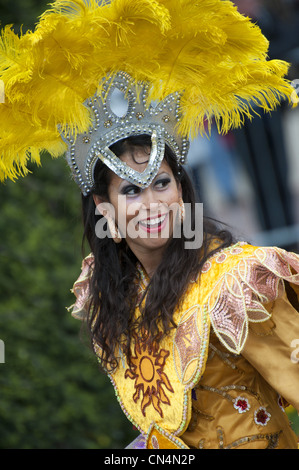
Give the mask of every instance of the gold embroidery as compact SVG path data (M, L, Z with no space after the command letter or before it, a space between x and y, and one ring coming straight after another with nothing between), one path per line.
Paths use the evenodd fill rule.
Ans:
M190 381L197 369L198 365L198 355L202 342L201 337L199 332L198 321L202 319L201 309L196 304L184 313L178 325L174 340L174 355L177 373L180 380L183 384L190 382Z
M299 274L293 274L299 271L299 256L277 248L256 248L244 246L242 255L239 259L236 252L237 263L228 260L228 267L226 261L226 257L218 254L214 261L219 266L224 265L218 279L208 297L207 303L213 328L219 339L231 352L239 354L242 350L246 341L248 333L248 322L255 323L264 322L270 318L271 314L264 305L274 301L282 296L285 290L285 281L299 284ZM207 270L203 270L203 280ZM230 254L234 254L231 249Z
M204 419L208 421L212 421L216 418L212 416L205 413L204 413L197 408L193 407L192 406L192 411L200 418Z
M235 402L235 398L234 398L230 395L229 395L228 391L243 391L248 393L254 397L259 403L262 403L262 400L258 393L244 385L229 385L218 388L205 385L198 385L198 390L208 391L219 394L221 396L229 401L233 403Z
M183 308L176 311L174 319L179 328L161 342L159 351L156 347L148 348L136 343L133 347L133 365L129 369L125 359L120 362L120 367L109 376L115 389L117 398L125 414L140 431L146 434L152 420L167 426L168 431L176 435L181 435L187 428L191 415L191 390L200 379L205 369L209 337L210 318L218 338L225 347L226 351L212 349L211 357L216 353L231 369L235 369L234 356L240 354L247 338L249 324L258 326L265 322L265 327L271 325L271 303L284 294L284 281L299 285L299 257L277 248L259 248L240 243L232 247L227 248L209 258L200 276L192 283L183 300ZM239 412L248 407L246 400L246 388L225 389L216 384L222 393ZM88 302L87 280L84 275L74 286L74 292L81 306L85 307ZM146 287L147 279L141 275L139 293L143 294ZM268 447L275 445L278 432L272 435L268 434ZM197 342L198 350L193 349L193 340ZM258 418L268 418L260 412ZM252 402L249 417L254 411ZM136 319L141 314L136 308ZM200 446L204 446L204 440L200 439ZM204 416L195 413L199 420ZM237 357L235 366L239 367L239 362ZM234 383L234 378L225 382ZM208 425L213 422L203 421ZM193 406L201 405L200 401ZM258 335L262 331L258 327ZM192 360L188 364L188 356ZM93 269L90 264L88 271ZM202 393L198 388L198 395Z
M161 404L170 405L170 402L163 388L164 386L169 392L173 393L174 391L167 376L164 372L166 360L170 353L164 349L159 349L156 343L148 343L142 340L135 335L135 356L131 357L132 367L125 370L125 379L129 378L135 381L135 393L132 398L136 404L142 394L141 410L144 417L146 414L145 410L151 404L163 419L163 413L161 408Z
M217 427L218 449L230 449L238 447L251 442L264 440L268 443L266 449L272 449L277 448L279 440L279 436L281 435L282 431L274 432L276 433L258 434L249 436L245 436L232 442L232 443L225 445L224 433L222 427Z
M221 351L221 350L217 348L210 342L209 345L211 352L208 358L208 360L212 359L213 358L215 354L228 366L232 369L237 371L239 373L244 375L244 371L238 368L237 365L230 359L238 358L238 356L232 353L228 352Z

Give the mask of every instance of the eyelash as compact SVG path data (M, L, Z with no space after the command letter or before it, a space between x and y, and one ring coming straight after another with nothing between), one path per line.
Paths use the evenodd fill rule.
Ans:
M130 196L134 196L142 191L140 187L133 185L131 185L126 187L120 192L124 195ZM159 190L159 189L163 190L171 181L170 178L166 177L164 178L158 179L154 184L155 187L162 184L162 188L157 189ZM131 190L135 191L134 194L130 194Z

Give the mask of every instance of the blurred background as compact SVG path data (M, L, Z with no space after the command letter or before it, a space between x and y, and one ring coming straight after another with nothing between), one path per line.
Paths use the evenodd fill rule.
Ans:
M53 161L44 156L41 167L31 168L34 173L16 183L8 182L0 187L0 337L5 346L5 362L0 364L0 449L109 449L125 447L137 434L120 409L109 380L101 371L77 320L73 319L65 308L74 302L70 290L80 271L82 257L81 246L82 231L80 194L71 179L64 159ZM191 146L188 167L205 208L206 214L226 223L236 236L252 243L277 246L299 252L299 109L291 109L283 102L281 108L268 116L259 117L245 123L244 128L220 137L214 128L210 139L196 139ZM236 2L241 12L254 18L270 41L270 57L287 60L292 63L289 74L291 80L299 79L299 0L241 0ZM13 23L16 31L34 28L35 19L45 10L48 0L0 0L0 14L1 26ZM299 422L297 412L289 407L288 413L295 431L299 436Z
M251 121L246 120L242 129L235 130L224 136L219 136L215 127L210 139L200 138L193 141L189 155L190 171L197 185L199 196L209 214L229 224L236 235L255 244L266 245L275 245L289 249L298 250L299 229L299 108L293 110L286 103L282 103L281 107L270 114L255 117ZM299 0L239 0L234 2L238 7L240 12L254 19L270 42L269 58L283 59L291 63L288 78L295 83L299 98Z

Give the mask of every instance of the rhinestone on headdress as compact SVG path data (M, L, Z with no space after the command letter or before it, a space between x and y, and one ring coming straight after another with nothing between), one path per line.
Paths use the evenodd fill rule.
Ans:
M67 158L68 163L71 168L75 180L85 196L90 192L94 184L94 168L99 159L120 177L142 188L147 187L155 177L164 157L166 143L176 156L178 164L184 164L189 146L188 138L180 136L176 131L180 116L179 112L180 96L178 92L169 95L162 101L155 105L151 103L148 107L147 104L149 86L147 82L132 83L132 78L125 72L120 72L103 81L101 92L84 102L91 112L93 124L87 133L79 135L75 139L67 135L61 135L68 145ZM146 169L142 173L134 170L116 156L109 148L113 144L130 136L143 134L150 135L152 142L151 152ZM127 108L121 117L111 109L111 96L116 89L122 92L127 101Z

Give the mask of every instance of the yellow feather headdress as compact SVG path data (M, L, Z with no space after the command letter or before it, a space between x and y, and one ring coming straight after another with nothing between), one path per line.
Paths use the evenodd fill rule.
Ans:
M96 93L101 95L103 84L103 77L112 76L122 71L130 75L133 83L148 82L147 105L153 100L161 101L174 93L180 93L180 117L176 131L181 136L194 136L215 120L221 133L241 125L245 116L251 116L257 106L268 112L273 109L284 99L290 100L293 89L284 77L288 70L288 64L279 60L267 60L268 41L252 21L240 14L232 2L223 0L116 0L99 2L95 0L56 0L41 17L34 31L17 36L9 25L5 27L0 37L0 78L4 84L5 100L0 105L0 180L13 179L27 173L28 158L39 164L41 151L47 151L53 158L66 153L67 145L62 135L66 133L74 138L87 132L93 124L93 116L85 101Z

